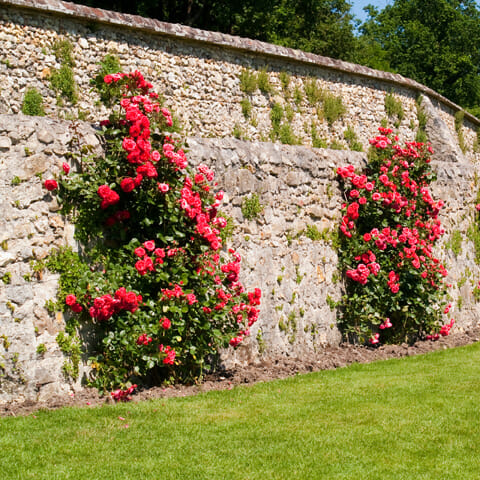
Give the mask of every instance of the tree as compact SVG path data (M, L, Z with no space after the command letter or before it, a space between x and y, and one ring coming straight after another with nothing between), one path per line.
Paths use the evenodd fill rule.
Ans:
M474 107L480 105L480 12L474 0L395 0L392 5L388 5L380 12L372 6L368 7L369 18L361 27L360 42L367 46L362 57L357 57L358 61L378 69L378 63L386 67L426 85L464 107Z
M204 29L242 36L332 57L350 60L357 41L353 29L353 16L350 12L351 5L345 0L246 0L240 2L236 0L143 0L137 3L125 0L74 0L79 3L95 7L136 14L173 23L178 23Z

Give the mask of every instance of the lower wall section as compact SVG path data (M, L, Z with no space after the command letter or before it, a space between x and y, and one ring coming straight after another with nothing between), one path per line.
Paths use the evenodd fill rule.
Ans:
M234 352L228 350L223 356L225 364L246 363L283 356L304 357L329 344L339 344L341 336L336 326L336 311L328 306L342 295L342 285L337 270L337 252L333 242L337 229L342 198L335 172L338 166L350 163L360 167L366 163L366 153L316 149L231 139L188 138L188 157L193 164L204 162L215 169L219 185L227 192L221 211L235 219L236 226L232 243L242 256L242 281L248 289L259 286L263 293L260 320L252 329L250 338ZM3 214L0 220L0 335L0 403L42 400L57 394L66 395L82 387L80 381L73 384L64 377L62 369L65 359L54 338L65 327L61 313L49 314L44 304L55 295L57 278L49 273L35 276L30 262L46 257L51 248L66 244L74 245L72 227L59 215L56 200L42 189L42 178L49 178L60 169L69 149L68 144L73 134L69 122L18 115L0 115L0 203ZM476 192L476 165L465 159L449 132L426 99L425 107L430 114L428 129L434 148L442 154L434 156L434 165L439 177L433 188L435 196L446 201L442 221L447 227L444 243L437 253L446 263L452 285L451 295L457 309L454 316L460 329L476 325L479 313L472 290L480 278L473 245L467 234L474 220ZM259 215L249 221L244 218L242 205L256 194L262 207ZM85 142L101 149L94 128L82 123L81 130ZM448 243L456 231L462 236L461 250L452 251ZM321 235L311 239L314 227Z

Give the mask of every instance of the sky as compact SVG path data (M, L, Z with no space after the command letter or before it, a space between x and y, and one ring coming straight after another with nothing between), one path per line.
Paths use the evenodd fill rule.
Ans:
M363 22L366 20L366 12L362 11L364 7L370 4L378 8L378 10L382 10L387 5L393 3L393 0L350 0L351 5L352 3L351 13L355 15L359 19Z
M364 7L370 4L378 8L379 11L383 9L386 5L394 3L394 0L348 0L352 4L351 13L353 14L359 19L363 22L366 20L366 12L362 11ZM477 0L476 3L480 8L480 0Z

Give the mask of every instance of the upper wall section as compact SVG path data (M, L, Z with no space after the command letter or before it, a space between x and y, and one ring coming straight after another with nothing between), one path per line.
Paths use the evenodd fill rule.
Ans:
M234 136L250 140L273 140L287 143L344 148L364 149L382 121L397 126L399 136L412 141L418 124L415 100L420 93L431 99L451 130L455 133L453 116L459 107L430 89L402 76L266 43L125 14L107 11L55 0L0 0L0 113L18 113L27 89L34 87L42 94L47 116L96 120L107 116L89 82L99 69L98 63L109 53L118 56L123 70L140 69L157 88L180 119L186 134L217 137ZM73 46L74 67L73 72L79 99L74 106L52 90L50 78L62 66L54 54L54 44L67 39ZM241 74L246 71L266 74L267 82L248 93L242 90ZM465 112L465 139L467 148L473 149L479 120ZM384 103L387 94L393 94L403 105L403 118L389 115ZM351 137L344 138L348 128Z

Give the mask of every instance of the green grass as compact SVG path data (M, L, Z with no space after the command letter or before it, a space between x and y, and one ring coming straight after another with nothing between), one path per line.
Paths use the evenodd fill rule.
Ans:
M82 409L68 408L21 418L0 419L0 442L2 479L85 479L89 480L120 479L369 479L480 479L478 464L480 449L480 345L476 345L399 360L393 360L294 377L290 379L192 397Z

